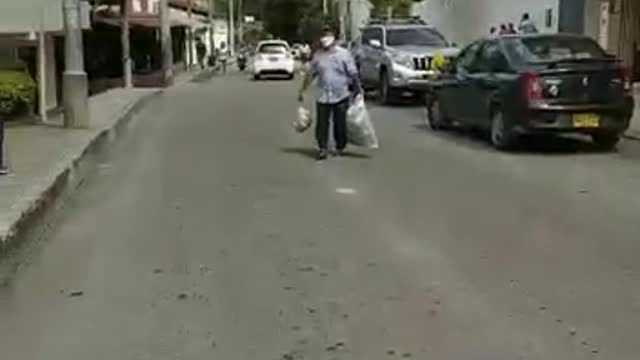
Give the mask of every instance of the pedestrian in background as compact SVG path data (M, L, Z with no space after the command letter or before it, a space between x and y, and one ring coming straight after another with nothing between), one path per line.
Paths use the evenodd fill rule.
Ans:
M347 49L337 46L334 31L329 27L324 27L319 40L320 46L313 54L310 64L310 70L306 72L298 97L299 102L304 102L304 94L311 83L316 80L318 89L316 104L316 126L315 133L318 146L317 160L325 160L328 156L328 145L330 125L331 120L333 124L333 132L337 156L343 154L347 144L347 126L346 122L347 112L353 98L362 92L358 73L354 59Z
M521 21L518 29L521 33L525 34L529 34L538 33L538 29L530 18L530 17L529 13L523 13Z
M497 29L494 25L494 27L491 27L489 32L490 38L495 38L497 34L496 35Z
M509 22L507 32L509 34L517 34L517 29L516 31L514 23Z
M508 34L508 29L506 24L501 24L499 34L500 36Z
M199 65L202 70L206 69L205 68L205 61L207 54L207 50L206 46L204 42L201 38L198 38L196 42L196 49L198 60Z

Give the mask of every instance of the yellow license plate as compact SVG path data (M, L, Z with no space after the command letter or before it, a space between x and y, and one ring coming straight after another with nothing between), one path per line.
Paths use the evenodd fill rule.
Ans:
M573 123L574 127L579 128L596 128L600 126L600 116L596 114L586 113L579 114L573 114Z

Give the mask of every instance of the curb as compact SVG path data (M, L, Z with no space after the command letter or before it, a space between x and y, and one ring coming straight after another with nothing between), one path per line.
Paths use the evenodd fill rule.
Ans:
M631 140L640 141L640 132L635 131L631 131L626 133L622 136L626 139Z
M117 137L123 127L152 100L171 88L160 89L144 96L120 113L112 126L101 130L93 137L83 149L59 169L53 169L54 175L43 180L43 185L33 191L34 195L28 193L24 200L19 200L16 206L18 210L15 214L10 216L8 229L0 229L0 256L6 254L21 243L21 240L31 227L37 223L56 202L66 194L72 193L78 186L82 184L86 175L85 169L87 165L88 155L101 148Z

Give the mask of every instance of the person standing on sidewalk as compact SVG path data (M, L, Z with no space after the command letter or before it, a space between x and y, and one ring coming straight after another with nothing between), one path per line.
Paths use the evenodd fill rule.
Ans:
M320 47L313 55L310 65L310 69L306 73L298 97L299 102L304 102L304 93L314 79L317 83L318 91L316 102L316 125L315 134L319 149L317 156L318 161L328 158L328 147L330 119L333 123L333 132L337 155L341 155L346 147L347 143L347 127L346 123L347 111L353 98L362 92L359 77L354 58L347 49L337 46L335 42L335 32L329 27L324 27L319 41Z

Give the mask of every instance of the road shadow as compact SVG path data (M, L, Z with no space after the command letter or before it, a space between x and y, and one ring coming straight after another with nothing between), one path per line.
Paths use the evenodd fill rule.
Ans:
M619 150L606 151L600 148L585 136L575 135L527 135L520 137L517 145L509 151L510 154L519 155L539 155L552 156L575 155L585 155L615 153ZM430 132L433 136L456 143L476 150L497 151L491 147L488 138L488 134L480 130L468 130L456 128L445 131L433 131L425 123L417 123L412 126L417 130Z
M310 159L316 159L317 149L308 147L284 147L280 149L282 153L289 154L293 154L301 156ZM368 159L372 157L367 154L362 153L353 151L344 151L341 158L364 159ZM332 152L332 157L334 155Z

